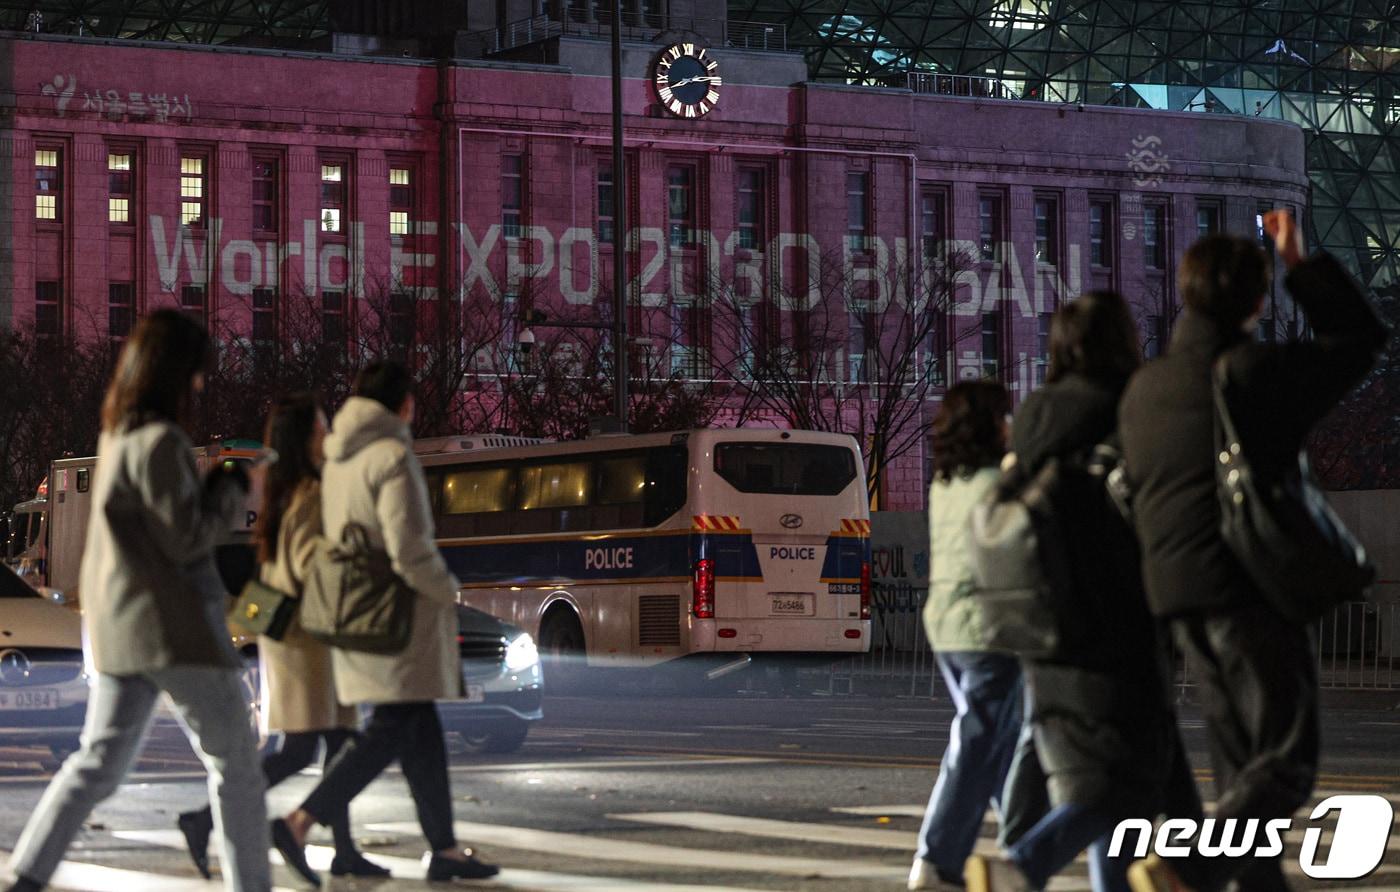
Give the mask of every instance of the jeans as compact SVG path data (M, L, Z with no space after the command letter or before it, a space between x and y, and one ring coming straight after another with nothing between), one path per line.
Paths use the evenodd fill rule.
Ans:
M920 831L917 856L933 864L942 877L962 877L964 862L974 848L989 801L1000 807L1001 792L1020 731L1022 708L1022 679L1018 659L998 654L967 652L950 652L937 655L937 661L955 709L948 742Z
M1072 862L1082 850L1089 847L1091 880L1094 892L1128 892L1126 873L1132 858L1125 855L1112 860L1107 857L1112 831L1118 822L1118 816L1075 803L1068 803L1054 808L1006 852L1026 877L1032 889L1042 889L1054 875Z
M344 812L352 800L393 762L398 759L414 801L420 825L433 852L456 848L444 734L435 704L428 702L376 704L363 735L345 745L301 807L321 824Z
M214 807L215 830L221 841L224 885L227 892L269 892L271 885L268 851L270 844L264 798L264 781L258 764L257 743L249 723L249 709L236 670L218 667L178 666L139 675L123 676L97 674L92 686L79 750L68 758L47 789L21 835L9 866L16 875L46 886L90 812L116 791L141 750L160 693L167 694L188 740L208 771L208 791Z
M1024 708L1022 725L1012 761L1003 789L1001 801L1002 812L998 846L1008 850L1036 825L1050 810L1047 776L1041 764L1035 745L1032 720L1033 705L1031 685L1026 685L1023 692Z
M1313 639L1310 629L1293 624L1265 604L1189 615L1173 620L1173 629L1198 681L1215 774L1218 797L1216 819L1236 819L1241 826L1250 819L1288 818L1309 799L1315 781L1319 755L1318 696ZM1215 892L1234 882L1239 892L1274 892L1288 888L1278 859L1194 857L1172 863L1184 880L1199 892Z

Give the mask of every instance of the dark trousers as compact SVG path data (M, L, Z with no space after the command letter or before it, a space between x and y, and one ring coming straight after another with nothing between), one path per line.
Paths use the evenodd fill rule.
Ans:
M1173 630L1197 681L1209 738L1218 796L1216 819L1260 820L1289 817L1309 799L1315 782L1319 756L1318 694L1312 630L1293 624L1264 604L1188 615L1173 620ZM1278 859L1194 857L1174 864L1185 881L1199 892L1214 892L1234 881L1239 892L1274 892L1288 888Z
M414 801L420 825L431 848L434 852L456 847L444 735L435 704L430 702L376 704L363 735L346 745L301 807L321 823L342 810L395 760L399 762Z
M325 743L324 766L330 766L346 743L356 736L352 731L338 729L334 730L290 733L282 735L280 746L274 751L265 752L262 761L262 768L269 789L311 765L317 754L318 745L322 739ZM342 855L355 854L356 848L350 828L348 805L327 819L333 835L336 852Z

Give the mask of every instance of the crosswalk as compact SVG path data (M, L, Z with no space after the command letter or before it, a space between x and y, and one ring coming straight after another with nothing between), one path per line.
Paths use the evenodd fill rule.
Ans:
M484 848L488 858L504 866L500 876L473 887L546 892L767 892L774 890L901 890L924 806L912 796L907 801L801 810L804 820L792 820L735 809L611 808L587 828L559 820L458 821L454 827L459 838ZM183 857L183 837L167 824L157 827L103 831L118 844L103 850L90 845L71 854L52 882L51 889L90 892L218 892L219 882L199 879ZM406 855L422 846L417 822L371 821L362 828L379 843L367 846L367 856L393 871L393 889L425 889L423 861ZM663 768L674 770L721 765L761 765L765 760L622 758L472 767L471 771L509 770L531 772ZM1400 889L1400 841L1393 841L1382 869L1367 879L1346 885L1347 892L1375 892ZM1082 857L1048 885L1049 892L1090 892L1087 867ZM1283 864L1298 888L1315 888L1298 866L1296 838ZM996 821L989 812L976 847L978 852L995 853ZM312 866L327 871L333 850L315 844L307 850ZM278 869L278 892L300 890L287 871ZM1317 790L1314 802L1341 790ZM125 859L103 857L103 851L125 853ZM9 859L0 851L0 865Z

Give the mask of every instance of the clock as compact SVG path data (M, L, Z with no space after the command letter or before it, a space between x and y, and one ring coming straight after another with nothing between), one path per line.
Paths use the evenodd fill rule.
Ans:
M722 80L718 73L718 62L708 55L706 49L691 43L673 44L661 52L654 66L654 80L661 103L672 115L685 118L698 118L710 112L717 103Z

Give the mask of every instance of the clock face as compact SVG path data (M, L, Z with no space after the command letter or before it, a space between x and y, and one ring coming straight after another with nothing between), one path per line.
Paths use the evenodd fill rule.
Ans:
M718 73L718 63L708 55L706 50L691 43L672 45L663 51L656 62L654 79L660 100L665 108L677 117L696 118L705 115L716 106L722 81Z

